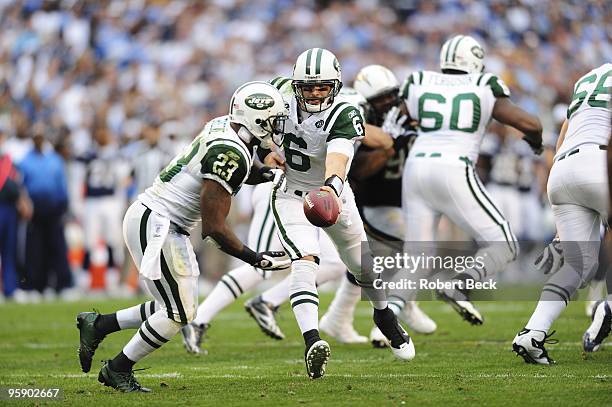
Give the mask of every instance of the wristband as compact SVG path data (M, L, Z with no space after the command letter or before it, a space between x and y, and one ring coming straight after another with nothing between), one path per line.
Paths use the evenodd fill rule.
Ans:
M247 246L243 244L243 247L241 251L237 257L242 260L246 263L251 265L255 265L258 261L258 258L257 253L252 250Z
M338 175L334 174L325 180L324 185L329 187L333 189L337 196L339 197L342 192L344 183L340 177Z

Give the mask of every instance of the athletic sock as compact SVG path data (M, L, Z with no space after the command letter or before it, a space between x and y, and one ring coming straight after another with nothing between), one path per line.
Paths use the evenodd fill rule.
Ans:
M320 332L316 329L312 329L303 333L303 337L305 342L306 348L307 349L309 349L312 345L313 344L321 339L319 333Z
M352 325L354 312L361 295L361 289L355 285L345 276L342 280L338 289L326 313L327 317L335 323L343 326L346 325ZM347 271L347 275L353 276Z
M116 372L130 372L135 363L135 362L131 360L125 355L122 350L117 356L109 362L110 369Z
M525 327L527 329L548 332L553 323L564 309L566 308L566 303L562 301L540 300L537 305L530 319Z
M159 309L159 305L154 301L150 301L128 308L116 312L116 319L120 329L138 328L143 322Z
M132 361L137 362L167 342L178 333L182 325L179 323L167 317L167 310L160 310L156 312L143 323L138 331L123 349L123 353Z
M263 280L263 276L255 268L245 263L244 265L232 270L223 276L206 299L200 305L197 310L196 317L193 322L195 324L208 324L219 312L232 303L241 295L255 286Z
M105 335L121 330L117 318L116 313L109 314L99 315L96 319L94 323L94 327L100 334Z
M318 266L314 261L298 260L292 263L291 279L290 284L290 302L299 327L302 333L312 330L318 330L318 307L319 303L315 280L315 276L318 268Z

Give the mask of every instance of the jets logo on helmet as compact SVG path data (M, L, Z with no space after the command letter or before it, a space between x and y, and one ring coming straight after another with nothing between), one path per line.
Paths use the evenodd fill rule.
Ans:
M275 102L273 98L266 94L259 93L257 94L252 94L246 98L245 103L250 107L257 110L264 110L273 106Z
M297 59L294 68L292 80L292 86L300 109L307 112L314 113L323 111L330 108L342 85L340 64L334 54L327 50L322 48L313 48L303 52Z
M478 73L484 71L484 66L483 62L484 56L484 51L481 45L471 36L457 35L446 41L442 47L440 54L440 68L443 70L454 70L466 73Z
M273 142L280 146L282 142L285 122L288 116L288 112L280 93L275 87L265 82L256 81L246 83L237 89L234 93L231 99L229 117L231 122L239 124L243 126L255 137L261 142L261 146L265 148L270 148Z

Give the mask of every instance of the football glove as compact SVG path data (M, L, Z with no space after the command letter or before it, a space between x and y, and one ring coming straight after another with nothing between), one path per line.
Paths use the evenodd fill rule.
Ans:
M538 141L533 141L526 137L523 137L523 140L529 145L533 152L537 155L541 155L543 151L543 144L541 139Z
M267 180L272 182L274 189L280 190L283 192L287 192L287 185L286 178L285 174L283 170L279 168L273 168L265 167L265 170L261 174L263 178Z
M291 262L284 251L266 251L262 252L256 253L256 261L251 265L257 268L264 270L277 270L284 269L290 266Z
M544 248L543 252L539 255L534 264L538 270L543 271L544 274L553 274L559 270L564 264L563 252L559 238L555 238L549 245Z
M400 109L396 106L393 106L387 113L381 128L384 132L388 134L394 139L395 139L402 135L405 131L404 124L408 117L405 115L401 115Z

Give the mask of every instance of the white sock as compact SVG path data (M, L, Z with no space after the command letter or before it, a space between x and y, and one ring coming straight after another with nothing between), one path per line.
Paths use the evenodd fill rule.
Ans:
M261 294L262 300L270 304L275 307L279 306L284 303L289 299L289 290L291 275L289 274L288 276ZM318 286L338 277L338 273L336 269L329 269L319 266L316 276L316 285Z
M160 347L177 334L181 327L181 324L167 317L167 310L159 310L143 322L139 330L126 345L123 349L123 353L132 361L137 362Z
M270 304L275 307L279 306L284 303L288 300L290 295L289 290L291 278L291 274L290 274L270 288L263 292L261 295L262 300Z
M150 301L128 308L116 312L116 317L120 328L122 329L138 328L141 324L160 308L156 301Z
M319 301L315 282L318 266L315 262L306 260L297 260L292 263L291 277L289 290L290 294L290 300L292 308L301 332L302 333L315 329L318 330L318 307Z
M361 297L361 287L352 284L345 275L342 279L339 287L329 308L326 313L327 317L335 323L341 325L352 325L355 308Z
M208 324L219 312L232 303L242 294L255 286L263 280L263 276L254 268L248 264L244 264L223 276L209 295L197 309L196 317L193 322L196 324Z
M566 307L565 301L540 300L537 305L535 310L525 328L547 332L560 314Z

